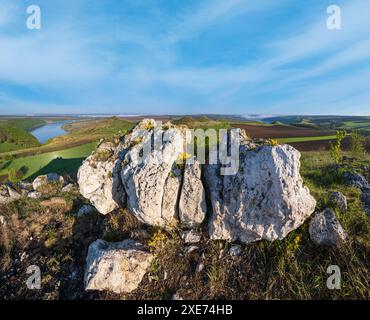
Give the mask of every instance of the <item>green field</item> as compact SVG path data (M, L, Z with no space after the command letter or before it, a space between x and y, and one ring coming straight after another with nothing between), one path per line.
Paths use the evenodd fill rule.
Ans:
M262 119L265 121L270 122L277 121L299 127L315 128L328 129L334 130L341 129L350 131L353 130L359 130L367 132L370 131L370 116L332 116L279 116Z
M95 143L91 143L77 147L54 152L46 153L38 155L26 157L8 161L2 165L2 169L0 171L0 175L6 175L12 167L17 171L21 170L24 174L22 179L33 178L39 175L47 173L54 172L61 174L65 174L76 171L86 157L91 154L92 150L94 149Z
M336 136L334 135L330 135L328 136L307 137L301 137L285 138L281 138L277 140L281 143L290 143L299 142L314 141L331 140L336 139Z
M343 124L339 127L342 129L361 130L370 131L370 121L345 121L347 122L343 122Z

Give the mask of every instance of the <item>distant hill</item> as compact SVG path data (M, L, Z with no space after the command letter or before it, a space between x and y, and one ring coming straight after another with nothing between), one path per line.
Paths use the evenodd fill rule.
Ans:
M27 129L29 130L36 125L36 122L19 121L10 121L6 120L4 121L0 121L0 153L5 152L27 148L39 146L40 144L36 138L32 134L27 131Z
M292 115L287 116L278 116L262 118L264 119L262 120L269 123L278 122L304 128L333 130L342 129L349 131L354 130L358 130L365 134L370 134L370 116L332 116L328 115L322 116L312 116Z
M29 132L41 127L46 124L46 121L41 119L33 118L16 118L18 119L15 119L7 120L14 125Z
M210 128L219 129L223 128L227 128L231 127L229 121L221 118L214 119L204 115L202 116L186 116L175 120L171 120L172 123L176 125L185 125L189 127L190 128L201 128L205 129Z

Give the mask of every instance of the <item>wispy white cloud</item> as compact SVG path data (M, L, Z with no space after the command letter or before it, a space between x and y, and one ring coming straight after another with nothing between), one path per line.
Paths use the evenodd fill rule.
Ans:
M283 109L293 112L319 111L325 113L339 105L346 111L346 105L359 105L358 110L366 110L367 96L361 93L370 74L366 64L370 57L370 21L367 17L370 7L370 3L366 0L342 1L343 29L335 33L326 29L326 11L324 5L320 16L315 9L295 21L281 21L289 26L291 31L280 34L271 30L263 43L256 43L259 54L238 63L227 63L215 54L215 61L205 64L197 63L197 57L188 55L184 64L181 48L181 44L191 45L195 38L205 37L226 24L232 27L233 21L242 17L246 21L258 14L262 16L258 22L273 16L274 8L281 12L287 9L285 3L269 0L258 1L230 0L206 0L169 15L158 6L160 2L128 1L129 5L135 7L136 13L151 7L146 16L137 20L126 15L129 9L122 7L122 24L115 14L104 11L104 3L99 3L103 11L98 15L89 15L83 11L88 3L84 0L76 0L67 16L55 16L39 33L25 32L0 34L0 60L0 80L8 84L40 88L66 98L67 102L55 103L51 107L62 110L84 110L89 108L110 107L113 112L134 107L136 111L163 112L167 110L187 112L199 112L199 106L207 107L209 112L228 111L235 105L235 113L245 113L247 107L256 112L279 112ZM47 109L48 103L19 97L13 92L7 92L7 99L0 99L0 114L2 106L12 104L21 106L24 111L28 102L31 108ZM0 94L7 91L0 86ZM255 28L266 27L262 23ZM247 38L239 41L255 41ZM246 22L245 27L253 28ZM320 102L327 108L320 107Z

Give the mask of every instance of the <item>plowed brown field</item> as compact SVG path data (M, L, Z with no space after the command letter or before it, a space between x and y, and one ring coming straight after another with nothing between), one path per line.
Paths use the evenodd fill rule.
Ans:
M232 127L244 129L250 137L255 138L270 138L274 139L279 138L307 137L327 136L335 134L335 132L327 130L312 129L306 128L301 128L292 126L276 125L253 125L233 123Z

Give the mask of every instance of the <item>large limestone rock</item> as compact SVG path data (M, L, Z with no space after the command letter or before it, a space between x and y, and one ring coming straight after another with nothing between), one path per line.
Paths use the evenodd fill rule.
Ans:
M180 199L179 206L179 217L182 225L185 227L191 228L199 226L205 218L207 209L206 207L205 192L201 179L201 167L199 162L195 161L194 164L188 164L185 166L183 182Z
M347 236L343 228L337 219L334 212L330 209L325 209L324 211L316 214L310 222L309 231L311 239L313 242L319 245L336 245L342 241L346 240Z
M117 243L111 243L101 240L97 240L89 246L86 264L85 277L84 275L85 290L111 291L117 293L128 293L136 289L142 280L150 265L153 258L153 255L143 250L142 245L130 239Z
M125 205L126 197L120 178L121 160L121 149L108 142L102 142L95 152L84 161L78 172L78 181L80 193L91 202L100 213L107 214L120 207Z
M213 210L209 223L209 234L212 239L221 239L229 241L240 241L246 243L262 239L271 241L284 238L289 232L297 228L311 215L315 208L316 202L309 192L308 188L303 186L301 177L299 173L300 165L300 153L290 145L274 146L264 146L253 149L246 143L242 143L240 147L240 168L236 175L219 176L220 167L216 165L206 166L205 177L211 198Z
M152 127L156 125L153 120L148 120L139 124L130 135L126 137L125 141L126 153L121 174L123 184L127 194L127 205L131 212L141 221L150 225L166 228L171 228L177 219L178 213L178 201L180 193L182 177L182 173L177 164L183 153L184 147L184 134L180 129L174 128L170 128L167 130L153 130ZM162 146L152 148L157 143Z
M148 119L139 123L130 134L126 135L123 141L117 146L107 143L102 144L95 153L86 160L79 171L78 176L81 193L93 203L100 213L107 213L124 204L143 223L168 229L172 228L178 220L185 229L197 228L204 220L207 212L205 194L208 192L212 206L212 213L209 218L209 233L211 238L232 241L248 242L266 239L271 241L284 238L289 232L299 227L314 210L316 203L307 188L303 186L299 172L300 166L300 152L288 145L279 146L261 145L261 141L251 141L242 130L233 131L230 139L226 137L222 138L227 148L219 156L221 162L234 150L240 151L237 157L231 156L232 167L226 169L219 164L201 166L196 160L194 164L182 164L178 161L188 157L184 152L186 132L184 128L168 125L161 127L153 120ZM230 140L238 142L236 150ZM220 175L231 171L231 175ZM240 169L235 171L231 168ZM205 190L204 181L207 186Z

